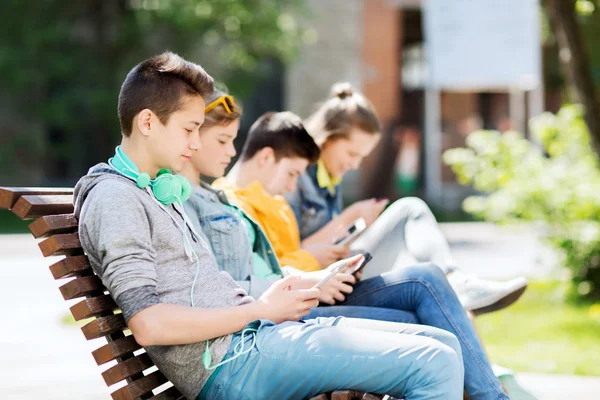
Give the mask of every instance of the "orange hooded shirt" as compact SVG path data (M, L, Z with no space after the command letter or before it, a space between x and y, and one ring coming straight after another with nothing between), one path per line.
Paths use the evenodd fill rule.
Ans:
M316 271L321 269L318 261L307 251L301 248L300 241L299 228L293 211L283 196L271 196L263 187L260 182L256 181L244 188L237 187L225 178L221 178L212 183L214 187L224 191L229 201L241 208L246 212L262 227L273 247L281 266L291 266L303 271Z

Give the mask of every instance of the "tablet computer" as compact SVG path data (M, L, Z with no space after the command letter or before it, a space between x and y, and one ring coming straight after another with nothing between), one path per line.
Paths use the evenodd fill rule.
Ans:
M363 217L356 219L353 224L346 228L346 234L342 237L338 239L333 243L336 245L345 245L356 237L366 229L366 222Z

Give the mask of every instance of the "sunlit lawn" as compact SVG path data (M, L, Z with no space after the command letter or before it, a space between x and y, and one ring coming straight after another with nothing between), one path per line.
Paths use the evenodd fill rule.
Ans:
M556 282L538 282L531 284L521 299L515 304L504 310L479 317L477 324L492 362L497 363L520 372L532 372L589 375L600 375L600 304L589 306L577 306L564 303L564 294L567 284Z

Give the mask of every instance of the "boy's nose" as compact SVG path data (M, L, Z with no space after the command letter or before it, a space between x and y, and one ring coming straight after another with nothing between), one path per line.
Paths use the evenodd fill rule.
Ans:
M199 133L197 133L190 136L189 148L193 150L200 150L202 146L202 142L201 142Z

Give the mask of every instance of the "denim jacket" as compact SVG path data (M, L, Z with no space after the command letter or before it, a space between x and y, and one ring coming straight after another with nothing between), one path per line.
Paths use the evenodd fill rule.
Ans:
M210 246L220 270L227 272L252 297L257 298L269 288L271 281L254 275L252 259L252 252L256 253L270 266L274 273L283 275L279 263L265 234L258 224L245 214L254 227L256 234L255 249L251 248L246 228L244 224L228 206L231 206L223 192L216 190L207 184L201 182L201 186L193 186L193 192L190 198L184 205L187 214L197 231Z
M311 235L323 227L337 215L341 213L343 204L340 184L336 186L334 195L331 194L327 188L321 188L318 183L317 178L317 165L312 165L307 168L305 173L299 177L296 192L286 194L286 199L292 208L296 217L300 231L300 236L302 240Z

